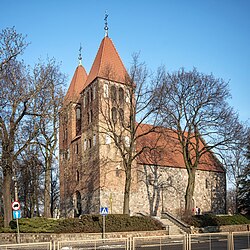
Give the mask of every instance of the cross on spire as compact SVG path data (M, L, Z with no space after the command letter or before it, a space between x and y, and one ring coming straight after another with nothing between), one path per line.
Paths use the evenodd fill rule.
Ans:
M106 10L105 13L105 19L104 17L105 24L104 28L105 32L105 37L108 37L108 28L109 30L108 25L108 20L107 22L108 15Z
M79 65L82 65L82 56L81 51L82 53L82 47L80 43L79 54L78 58L79 62Z

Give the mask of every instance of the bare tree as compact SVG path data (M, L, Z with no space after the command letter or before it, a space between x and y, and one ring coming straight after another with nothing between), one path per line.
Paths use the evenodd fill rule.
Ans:
M59 115L59 110L62 106L63 98L64 94L62 88L65 82L65 75L61 73L59 66L53 58L46 63L40 63L39 66L40 70L38 71L43 73L38 76L45 79L48 83L47 89L40 93L40 97L44 105L41 107L43 115L40 121L39 126L40 133L37 137L37 141L41 151L43 157L45 173L44 192L44 216L48 218L49 217L53 216L52 201L51 193L54 189L51 184L53 175L52 172L52 167L55 162L57 146L58 146ZM59 167L54 164L54 167Z
M4 209L4 226L7 227L12 217L11 205L11 185L13 174L13 164L22 151L32 142L39 132L39 126L41 117L43 117L43 107L46 100L41 98L41 93L47 90L50 85L50 80L49 76L50 72L49 67L45 68L37 65L33 69L27 68L23 61L18 61L16 57L18 54L22 53L27 44L21 34L17 34L14 29L6 29L1 34L1 59L0 84L0 130L2 155L1 155L3 175L3 187L4 191L3 195Z
M187 72L183 69L173 73L165 73L165 69L161 69L162 83L160 87L155 90L155 100L156 104L162 101L160 111L164 126L170 129L176 134L188 175L188 182L185 197L185 214L190 215L193 208L192 202L195 184L195 174L198 167L201 162L204 155L211 154L211 150L219 149L225 149L233 142L241 128L238 120L238 116L228 104L227 100L230 96L227 83L221 79L217 79L212 75L207 75L200 73L195 69L191 71ZM213 155L214 160L217 161Z
M25 38L26 37L21 34L17 33L14 27L10 28L6 28L1 31L0 36L0 71L1 71L5 68L3 67L8 67L8 63L19 55L22 54L25 49L28 45L28 44L25 39Z
M144 63L139 63L138 59L138 55L133 55L133 63L129 73L129 77L126 77L125 89L120 87L116 88L115 85L111 86L111 97L108 99L103 98L101 101L102 105L100 110L103 119L100 119L100 125L102 133L110 137L114 145L117 149L121 158L121 166L125 173L124 199L123 204L123 214L129 214L129 208L130 194L132 175L132 169L136 167L136 160L140 154L144 151L146 147L141 147L139 151L136 148L136 144L139 139L155 130L157 123L156 107L152 108L152 102L153 98L151 89L152 85L157 86L158 83L157 78L150 78L147 68ZM147 130L140 129L144 123L151 123L152 125ZM110 73L112 74L108 68L107 71L107 78Z
M43 164L40 156L39 147L35 144L28 146L19 156L15 163L15 173L17 177L17 182L22 184L18 186L18 194L19 200L23 207L23 217L29 217L40 216L40 206L42 198L42 180L41 176L43 175Z
M222 161L227 171L227 174L229 182L232 186L231 190L230 191L230 197L234 195L234 203L231 203L235 205L234 209L231 208L232 211L237 212L238 202L238 198L237 200L239 190L240 182L240 178L242 175L244 170L247 166L248 163L247 158L247 153L248 133L248 129L246 125L242 124L238 134L236 138L235 139L235 143L231 144L227 149L220 150L219 154Z

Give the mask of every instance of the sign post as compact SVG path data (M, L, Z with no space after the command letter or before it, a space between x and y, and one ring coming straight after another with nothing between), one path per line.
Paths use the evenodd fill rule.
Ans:
M17 227L17 242L19 245L20 241L20 235L19 226L18 219L21 218L20 205L19 201L15 201L13 202L12 202L13 218L14 219L16 219Z
M100 214L102 215L103 225L103 231L102 238L105 239L105 216L108 215L108 207L101 207L100 210Z

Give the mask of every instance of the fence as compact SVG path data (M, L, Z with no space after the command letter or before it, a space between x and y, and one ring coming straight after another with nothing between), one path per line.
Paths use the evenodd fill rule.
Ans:
M40 243L28 243L16 244L0 245L0 250L52 250L52 243L50 242L44 242Z
M145 237L134 237L133 239L132 250L137 250L145 248L151 247L155 249L173 249L186 250L186 236L184 235L171 235L167 236L159 236L153 237L155 236Z
M57 244L57 249L63 250L80 249L89 249L87 250L95 249L93 250L100 249L111 249L109 248L116 249L122 249L126 250L129 249L129 242L128 238L116 238L112 239L108 239L88 240L68 241L59 241ZM55 246L54 249L56 249Z
M232 235L232 250L233 250L250 249L250 232L248 231L249 232L245 231L247 232L233 232Z
M0 245L0 250L53 250L69 250L82 249L95 250L99 249L140 250L147 249L162 250L198 250L202 249L211 250L235 250L250 249L250 231L244 232L222 233L189 234L181 235L152 236L144 237L122 238L87 240L63 241L59 241L52 246L52 242L34 243L11 244L7 245Z
M231 250L231 234L227 233L205 233L203 234L190 234L186 237L188 237L188 248L186 249L195 250L205 249L210 250L214 250L218 249L223 250Z

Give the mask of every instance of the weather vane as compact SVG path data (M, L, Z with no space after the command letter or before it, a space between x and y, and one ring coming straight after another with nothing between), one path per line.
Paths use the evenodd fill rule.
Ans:
M81 51L82 53L82 47L80 42L79 54L78 58L79 62L79 65L82 65L82 56Z
M108 28L109 30L108 25L108 20L107 22L108 15L106 10L105 13L105 19L104 17L105 24L104 28L105 32L105 37L108 37Z

